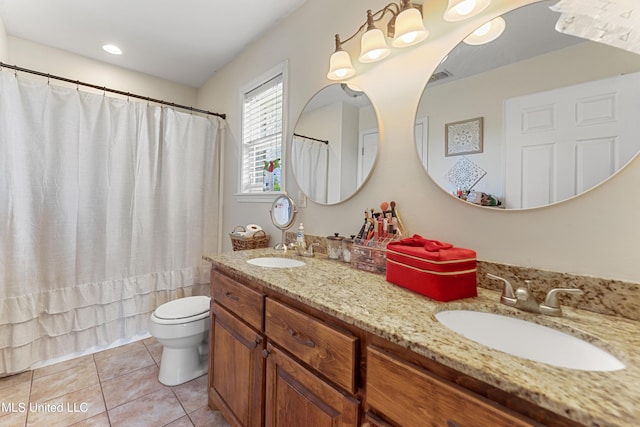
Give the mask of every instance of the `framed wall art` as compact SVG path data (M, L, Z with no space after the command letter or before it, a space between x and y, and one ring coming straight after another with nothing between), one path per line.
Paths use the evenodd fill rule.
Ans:
M483 117L480 117L471 119L455 122L445 124L445 155L450 156L465 155L483 152Z

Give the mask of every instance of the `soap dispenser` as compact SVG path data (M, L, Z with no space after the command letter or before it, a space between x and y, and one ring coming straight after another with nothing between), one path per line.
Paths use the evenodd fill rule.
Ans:
M299 227L298 228L296 239L296 243L299 248L302 252L306 250L306 244L304 228L303 223L300 223Z

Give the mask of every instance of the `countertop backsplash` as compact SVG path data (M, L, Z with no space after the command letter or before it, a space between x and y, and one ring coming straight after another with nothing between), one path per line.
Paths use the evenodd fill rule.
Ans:
M525 286L524 280L530 280L530 289L539 301L543 301L547 292L553 288L581 288L585 293L579 296L564 294L560 296L561 304L567 306L591 311L597 313L616 316L640 322L640 284L631 282L544 270L485 261L479 259L477 263L477 286L487 289L502 291L502 286L501 282L488 278L487 272L507 279L514 287ZM326 237L306 234L306 244L319 243L313 248L316 253L327 254ZM290 231L285 233L286 244L295 241L296 233Z

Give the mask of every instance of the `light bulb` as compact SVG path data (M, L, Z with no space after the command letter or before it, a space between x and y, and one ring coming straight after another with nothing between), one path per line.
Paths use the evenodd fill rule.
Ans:
M464 1L455 6L455 10L459 15L463 16L468 14L471 13L476 6L476 1L474 0L464 0Z
M465 44L474 45L479 45L488 43L498 38L504 31L506 27L506 21L501 17L497 17L481 26L463 40Z
M483 36L487 34L491 29L492 25L491 21L490 21L480 27L473 32L474 35L477 36Z
M367 57L370 59L375 61L376 60L380 58L382 54L382 50L381 49L378 49L368 52Z
M416 40L417 36L418 33L414 31L415 32L410 32L401 36L402 41L408 44L413 42Z
M477 15L488 7L492 0L449 0L448 5L444 13L443 18L445 21L454 22L465 20Z

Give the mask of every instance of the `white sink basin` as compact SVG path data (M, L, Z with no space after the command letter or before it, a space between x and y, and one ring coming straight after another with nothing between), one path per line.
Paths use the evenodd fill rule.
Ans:
M613 371L623 369L625 365L612 355L589 343L573 336L545 326L519 319L496 314L464 310L450 310L437 313L435 316L442 324L467 338L491 348L530 360L565 368L588 371Z
M273 257L260 257L247 260L248 263L254 265L262 267L271 268L289 268L300 267L306 265L306 263L302 261L294 259L289 258Z

